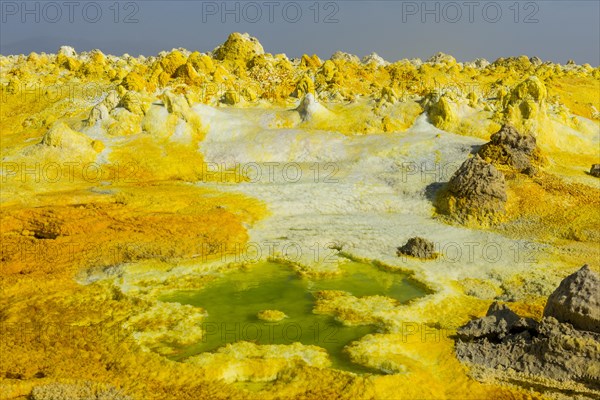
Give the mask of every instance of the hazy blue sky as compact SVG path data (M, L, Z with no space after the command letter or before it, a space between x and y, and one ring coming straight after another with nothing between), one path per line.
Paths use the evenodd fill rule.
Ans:
M160 51L182 46L190 50L209 51L224 41L231 31L247 32L259 39L268 53L285 53L291 57L315 53L325 59L338 49L362 56L374 51L389 61L405 58L426 58L439 51L451 54L461 61L482 57L493 60L499 57L526 55L562 63L571 58L580 63L600 64L600 0L576 1L549 0L545 1L375 1L238 1L94 1L10 1L0 0L0 53L4 55L46 51L55 52L61 44L69 44L79 51L97 48L110 54L154 55Z

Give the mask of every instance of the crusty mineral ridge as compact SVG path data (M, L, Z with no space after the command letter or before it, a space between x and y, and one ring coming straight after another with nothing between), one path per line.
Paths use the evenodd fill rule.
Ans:
M463 163L450 180L447 186L447 190L441 194L440 206L442 211L459 221L464 222L474 220L484 223L495 222L504 211L505 203L507 199L506 186L503 174L496 169L493 165L485 161L476 155Z
M356 56L338 51L325 61L313 54L290 60L285 54L273 55L265 52L258 40L246 34L232 33L222 45L207 53L177 49L150 57L115 56L105 55L97 50L78 53L67 45L56 54L32 53L28 56L0 56L0 82L5 95L18 95L21 99L30 86L40 84L44 87L71 86L73 82L95 83L102 93L115 88L121 100L127 91L142 94L139 105L132 106L133 93L112 112L112 104L87 102L86 117L92 126L99 119L106 121L107 112L119 117L118 124L107 123L114 132L117 126L128 125L126 131L133 132L131 125L134 118L123 114L120 107L140 116L163 90L177 91L190 97L194 102L215 105L221 103L239 107L254 105L272 105L285 106L311 92L317 101L334 103L357 102L351 111L345 110L346 123L332 122L342 133L369 133L403 131L411 127L422 110L419 105L427 98L434 98L426 108L431 121L438 128L460 134L486 138L499 129L499 124L508 122L524 133L538 133L538 144L554 144L558 122L578 131L584 129L577 117L597 118L600 105L597 97L600 69L587 65L558 65L524 57L502 58L490 63L484 60L462 63L450 56L440 53L425 62L418 60L401 60L389 63L374 55L367 56L362 63ZM372 105L381 98L386 98L386 110ZM578 149L590 151L589 146L580 145ZM325 120L321 129L330 129ZM382 93L395 93L392 99ZM85 102L75 103L84 107Z
M505 165L519 172L530 174L535 173L536 166L541 162L541 155L537 147L536 138L529 134L522 134L513 126L505 124L500 130L492 135L489 142L482 146L478 154L485 160L493 163L497 165Z
M555 318L560 322L572 324L576 329L589 331L600 333L600 277L585 264L581 269L565 278L560 284L558 288L551 294L544 310L544 316L550 316Z
M506 305L495 302L489 307L485 317L473 320L468 323L457 331L457 336L463 340L476 339L481 339L485 338L489 340L493 340L502 339L517 329L526 330L536 326L536 322L529 318L521 318Z
M62 122L58 122L50 129L46 133L39 144L62 149L70 149L84 151L98 147L92 139L82 133L72 130L69 126Z
M435 248L434 243L426 239L419 237L413 237L408 240L407 243L400 247L398 249L397 255L406 255L418 258L425 259L431 259L436 258Z
M221 347L214 352L206 352L188 358L185 362L195 366L204 367L207 375L216 380L222 380L226 382L244 381L263 382L276 380L282 372L298 364L304 364L319 368L325 368L331 365L328 354L323 348L312 345L304 345L298 342L288 345L259 345L246 341L240 341Z
M122 393L122 391L115 387L107 385L100 385L91 381L80 384L60 383L51 383L34 387L31 393L31 399L36 400L76 399L103 400L132 400L132 398Z
M459 359L475 368L483 368L484 372L480 372L479 376L495 376L500 379L516 381L526 381L534 376L544 386L553 390L569 390L585 397L596 398L600 392L600 325L598 297L599 277L586 265L562 281L556 291L550 295L544 314L544 318L539 322L531 318L522 318L505 305L493 303L484 317L473 320L457 330L456 354Z
M539 323L533 320L520 318L506 307L504 310L488 312L488 316L471 322L459 330L455 349L458 359L474 368L484 370L477 372L479 376L493 377L515 383L520 381L525 382L529 379L533 379L549 391L568 389L586 398L595 398L600 392L600 335L590 332L576 330L570 325L560 323L552 317L545 318Z

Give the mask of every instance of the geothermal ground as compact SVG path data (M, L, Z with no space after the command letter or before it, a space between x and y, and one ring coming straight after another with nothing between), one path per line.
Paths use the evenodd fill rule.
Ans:
M299 59L266 53L256 38L233 33L225 43L207 54L178 49L150 57L114 56L62 47L57 54L1 55L2 265L0 397L4 399L213 399L217 398L478 399L598 398L600 394L600 319L598 303L600 244L600 164L600 68L587 65L560 65L526 57L460 63L448 55L389 63L374 54L362 60L339 51L328 60L306 55Z

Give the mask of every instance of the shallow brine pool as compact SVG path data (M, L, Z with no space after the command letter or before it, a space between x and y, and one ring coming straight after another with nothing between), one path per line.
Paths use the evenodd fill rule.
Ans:
M209 313L203 327L206 333L204 340L181 350L173 358L179 360L201 352L212 351L226 344L244 340L262 344L290 344L295 342L322 347L328 351L334 368L367 373L365 368L351 362L343 350L344 346L365 335L376 331L376 327L371 325L355 326L345 326L328 315L319 315L312 312L316 302L313 293L322 290L343 290L357 297L379 295L391 297L402 303L424 295L425 291L403 274L383 270L373 265L355 262L351 262L341 266L342 274L336 276L318 279L301 277L288 266L267 262L224 274L199 291L181 291L164 296L161 300L202 307ZM279 322L261 321L256 315L262 310L280 310L288 316Z

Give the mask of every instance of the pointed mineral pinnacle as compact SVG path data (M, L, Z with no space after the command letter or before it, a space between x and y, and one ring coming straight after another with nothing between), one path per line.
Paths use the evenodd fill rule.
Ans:
M581 269L565 278L560 284L558 288L549 296L544 312L544 316L551 316L564 323L571 323L576 329L600 333L600 276L589 268L588 265L584 265Z

